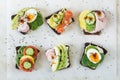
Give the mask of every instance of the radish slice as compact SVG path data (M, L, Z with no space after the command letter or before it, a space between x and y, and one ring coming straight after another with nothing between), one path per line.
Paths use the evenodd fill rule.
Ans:
M53 49L51 49L47 51L46 54L48 61L52 62L55 58L56 57L55 52L55 50Z
M26 23L28 22L22 22L24 23L20 22L18 27L18 31L22 32L26 32L25 33L29 31L30 28L28 24Z

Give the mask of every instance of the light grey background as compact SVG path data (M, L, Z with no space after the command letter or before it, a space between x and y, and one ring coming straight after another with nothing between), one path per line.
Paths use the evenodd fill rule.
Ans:
M6 38L7 40L6 35L6 25L7 27L6 21L7 17L6 16L7 12L6 14L7 7L6 9L6 0L3 1L3 0L0 2L0 45L1 43L0 48L0 57L1 55L0 60L0 80L6 80L6 74L7 76L6 70L7 72L6 68L7 70L6 65L6 58L7 60L6 56L7 52L6 54ZM120 27L119 29L120 21L120 10L117 10L118 14L117 17L118 15L117 19L118 21L118 25L117 23L118 27L118 73L120 73L119 70L120 72L120 61L119 63L120 59L119 57L120 57L119 51L120 53L120 41L119 43L120 39L120 36L119 38L120 34ZM120 6L117 7L117 9L120 9ZM120 1L118 1L117 3L118 6L118 2L120 3Z

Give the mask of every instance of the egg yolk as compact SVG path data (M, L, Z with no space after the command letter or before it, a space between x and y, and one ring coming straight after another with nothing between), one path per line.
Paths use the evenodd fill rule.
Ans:
M98 54L96 53L92 53L90 56L90 58L92 62L96 62L96 63L100 61L99 58Z
M27 18L28 21L32 21L34 19L35 15L33 14L27 14L26 18Z

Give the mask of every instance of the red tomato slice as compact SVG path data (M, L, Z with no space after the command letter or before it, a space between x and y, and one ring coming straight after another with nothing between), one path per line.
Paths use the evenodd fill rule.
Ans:
M65 15L62 21L62 22L56 29L57 32L60 33L64 32L64 27L70 24L70 20L73 16L72 12L68 10L65 12Z
M38 53L38 49L36 47L32 46L26 46L23 51L23 55L26 55L26 51L28 48L32 48L34 51L34 55L32 56L35 60L37 57Z
M64 32L64 25L62 24L60 24L56 29L57 32L60 33Z
M67 25L71 24L70 23L70 20L73 16L72 12L68 10L67 10L64 17L62 21L62 24Z
M63 18L62 23L62 24L66 25L66 26L70 24L70 19Z
M20 69L26 72L31 72L34 68L34 63L30 57L25 57L27 58L22 58L20 61ZM32 66L31 67L30 69L25 69L23 66L24 62L30 62Z
M73 17L73 13L71 11L67 10L65 14L65 16L68 20L69 17L69 19Z

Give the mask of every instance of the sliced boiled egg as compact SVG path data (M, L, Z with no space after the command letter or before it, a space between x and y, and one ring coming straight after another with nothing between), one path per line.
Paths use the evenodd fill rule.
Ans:
M26 11L25 14L25 18L26 18L28 23L30 23L34 21L37 17L37 11L34 9L30 9Z
M101 56L99 52L95 49L89 49L87 52L87 56L88 58L91 62L96 64L96 63L100 62L101 58Z

